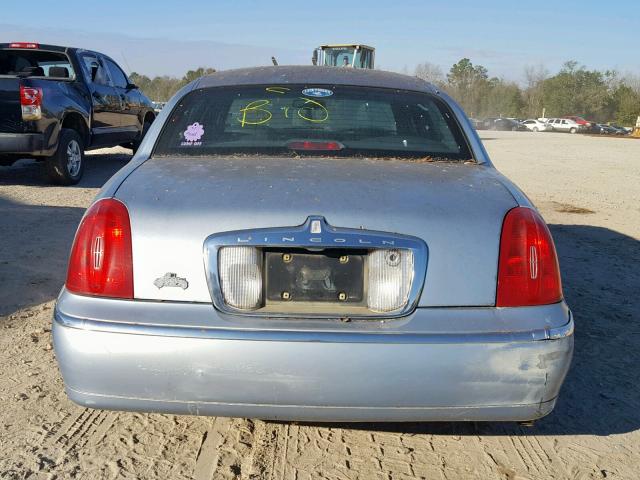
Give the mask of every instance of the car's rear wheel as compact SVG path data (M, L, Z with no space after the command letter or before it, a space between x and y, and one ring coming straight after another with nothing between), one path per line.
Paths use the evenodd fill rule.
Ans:
M533 132L538 132L539 131L538 127L533 127Z
M71 129L62 129L60 134L57 151L54 155L46 159L46 169L48 177L53 183L64 185L70 185L77 184L82 177L84 170L84 143L82 138L79 133Z
M574 127L573 127L568 131L572 134L573 134L577 133L577 129Z

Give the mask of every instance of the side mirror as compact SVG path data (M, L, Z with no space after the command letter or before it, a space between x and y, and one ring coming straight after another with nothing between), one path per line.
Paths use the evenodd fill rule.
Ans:
M128 90L138 89L138 86L132 83L128 83L126 87L127 91Z

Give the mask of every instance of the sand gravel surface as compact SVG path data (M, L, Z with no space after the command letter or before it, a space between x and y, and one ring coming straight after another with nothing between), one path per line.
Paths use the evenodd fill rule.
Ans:
M554 413L529 428L507 423L338 424L324 425L266 422L254 420L111 412L78 408L66 398L51 347L51 318L54 300L64 280L68 250L81 215L101 185L130 159L129 151L120 148L90 153L85 178L77 187L51 187L45 182L41 166L27 160L11 167L0 167L0 406L0 479L234 479L511 479L636 479L640 477L640 242L640 141L551 133L480 132L497 167L525 190L549 223L558 248L567 300L574 311L577 325L574 362Z

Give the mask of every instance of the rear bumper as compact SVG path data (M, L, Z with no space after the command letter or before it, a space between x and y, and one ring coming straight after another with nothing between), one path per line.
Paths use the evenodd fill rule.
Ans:
M48 152L44 152L44 135L41 133L0 133L0 154L11 154L38 155L43 155Z
M53 332L56 354L69 396L75 402L88 407L123 410L312 421L384 421L529 420L542 417L551 411L570 364L573 348L573 322L564 304L540 312L546 316L550 310L565 316L563 324L543 331L517 332L439 332L418 331L399 333L396 328L368 326L358 330L343 324L324 329L268 329L240 328L231 321L228 328L199 328L179 326L160 320L152 325L147 315L135 314L125 322L75 316L68 314L71 294L63 293L55 312ZM433 313L420 310L452 310L448 309L418 309L404 324L427 322ZM455 309L461 319L470 314L467 310L485 310L489 316L497 309L461 309ZM162 311L162 304L144 302L151 310ZM218 314L209 306L203 306L213 320ZM185 307L185 317L192 315L188 303ZM176 312L173 305L164 312Z

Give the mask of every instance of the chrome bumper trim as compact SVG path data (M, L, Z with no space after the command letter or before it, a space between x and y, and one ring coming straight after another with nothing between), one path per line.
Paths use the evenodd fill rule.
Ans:
M537 341L557 340L573 335L574 329L573 316L570 312L569 320L565 325L555 328L538 329L529 331L466 333L433 333L383 332L379 333L344 331L310 331L209 328L142 324L95 320L76 317L61 313L56 306L54 313L55 322L65 327L85 330L126 334L171 337L231 340L296 342L333 343L371 343L394 344L449 344L472 343L519 343Z

